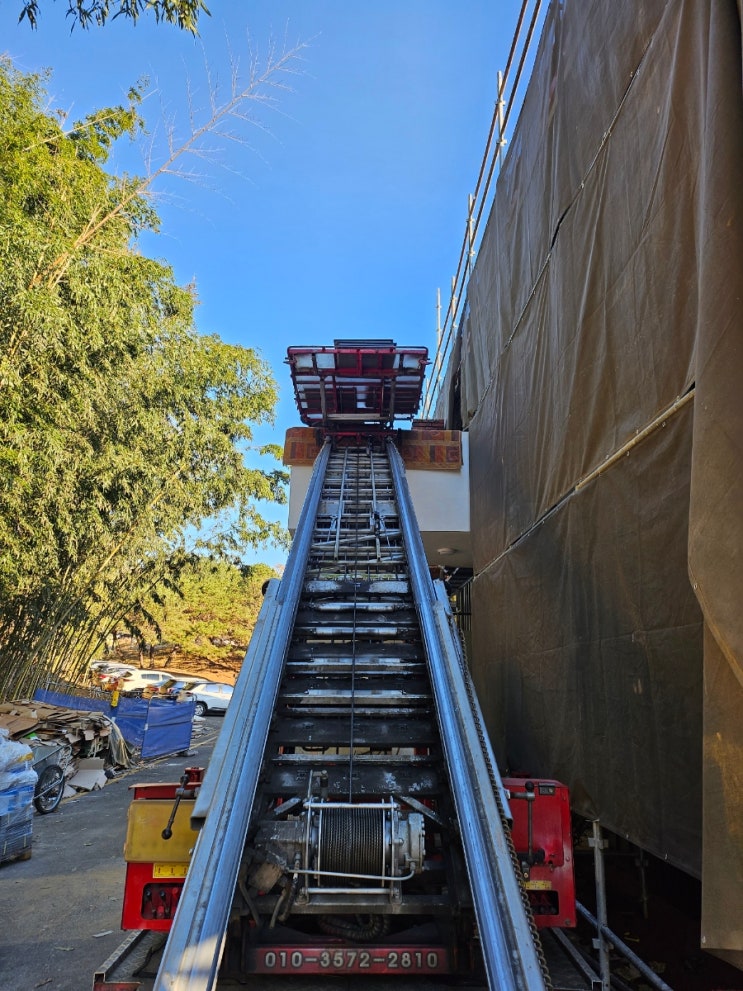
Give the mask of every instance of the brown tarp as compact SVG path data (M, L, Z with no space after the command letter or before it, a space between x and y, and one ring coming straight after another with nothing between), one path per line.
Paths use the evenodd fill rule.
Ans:
M703 879L702 945L743 966L743 598L743 115L740 10L734 0L570 0L551 4L522 112L498 181L496 198L468 288L465 316L437 414L470 430L473 549L473 671L493 740L504 764L514 770L558 776L570 784L576 809Z

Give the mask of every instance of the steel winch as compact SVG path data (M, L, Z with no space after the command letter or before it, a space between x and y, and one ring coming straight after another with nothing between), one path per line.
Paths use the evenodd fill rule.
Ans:
M278 919L285 918L295 903L299 906L329 895L373 896L376 901L383 893L391 903L399 899L401 883L423 870L425 838L424 818L421 813L404 810L393 800L361 802L336 801L308 797L302 804L301 813L278 820L262 822L251 845L251 861L247 874L248 886L266 894L280 883L286 894L287 879L291 879L292 894L284 899Z

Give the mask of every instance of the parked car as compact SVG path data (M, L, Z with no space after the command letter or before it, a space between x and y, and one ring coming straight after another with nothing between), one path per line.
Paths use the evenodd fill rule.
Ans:
M89 666L89 678L93 685L102 688L107 688L125 673L136 670L133 666L114 662L98 662Z
M158 695L170 698L182 698L193 688L204 683L202 679L195 678L191 679L177 678L171 678L158 687Z
M98 660L90 663L88 669L91 676L97 673L104 673L116 669L134 670L136 666L113 660Z
M228 684L203 682L197 684L186 693L186 698L195 700L195 715L203 716L208 712L225 712L231 699L233 691L233 686Z
M117 679L116 686L121 690L127 692L143 693L147 691L156 692L162 684L171 679L171 675L165 672L154 670L133 669L125 672Z

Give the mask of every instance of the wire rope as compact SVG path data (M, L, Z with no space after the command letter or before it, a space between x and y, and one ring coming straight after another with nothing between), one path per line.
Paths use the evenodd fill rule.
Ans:
M360 518L360 453L358 447L355 451L355 469L354 490L355 506L354 533L353 601L352 620L351 655L350 701L349 752L349 765L348 798L349 802L353 802L353 777L354 755L355 725L355 689L356 667L356 637L359 573L358 569L360 548L359 532Z

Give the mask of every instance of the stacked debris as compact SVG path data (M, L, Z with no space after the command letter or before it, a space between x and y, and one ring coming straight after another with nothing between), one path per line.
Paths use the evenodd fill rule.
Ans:
M33 801L37 775L32 765L32 752L30 747L9 738L8 731L0 728L0 863L18 859L26 859L31 856Z
M64 777L64 797L76 794L77 790L88 791L102 787L117 768L131 766L132 754L115 723L101 712L76 710L29 700L0 703L0 727L5 729L10 738L30 746L34 763L40 767L52 763L61 769Z

